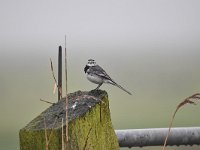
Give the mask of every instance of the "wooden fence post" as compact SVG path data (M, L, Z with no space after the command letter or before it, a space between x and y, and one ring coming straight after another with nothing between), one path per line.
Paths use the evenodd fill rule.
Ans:
M69 101L68 105L69 135L68 147L67 150L119 150L119 146L115 132L112 125L109 107L108 95L105 91L97 90L87 92L83 92L79 91L68 95ZM62 141L67 141L62 139L62 133L66 133L61 129L65 130L65 110L66 112L65 103L65 97L59 101L51 106L34 119L20 131L20 150L44 150L45 148L49 150L61 150L62 146ZM62 128L62 119L64 122L64 127Z

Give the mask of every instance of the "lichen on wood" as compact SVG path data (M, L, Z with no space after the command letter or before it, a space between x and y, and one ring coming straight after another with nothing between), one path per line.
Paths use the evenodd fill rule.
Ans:
M118 142L111 122L109 106L108 96L105 91L97 90L87 92L83 92L79 91L68 95L69 102L68 106L69 134L69 140L67 144L67 150L118 150L119 148ZM46 126L46 130L48 134L49 142L48 150L61 150L62 144L62 117L65 123L65 109L66 104L65 102L65 98L64 98L57 103L56 103L51 106L34 119L22 129L20 131L20 150L41 150L45 149L45 124ZM43 122L45 117L45 123ZM65 124L64 125L65 130Z

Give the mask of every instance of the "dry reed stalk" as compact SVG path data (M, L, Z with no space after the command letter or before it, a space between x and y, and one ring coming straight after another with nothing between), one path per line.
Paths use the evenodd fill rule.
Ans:
M57 86L55 82L53 90L53 94L57 93L56 92Z
M91 130L92 130L92 127L91 127L87 135L85 143L83 150L86 150L87 144Z
M58 118L59 117L56 117L53 124L49 137L48 143L50 143L51 138L53 131L55 125Z
M51 104L53 104L51 105L55 104L55 103L47 101L47 100L40 99L40 101Z
M66 34L65 37L65 70L66 84L66 147L67 149L68 141L68 98L67 93L68 93L67 78L67 57L66 42Z
M53 133L53 129L56 123L58 117L55 118L52 128L50 132L49 139L48 136L47 129L45 117L44 118L44 122L45 134L45 138L46 150L48 150L48 148L52 134Z
M182 101L182 102L177 105L176 110L175 110L171 119L168 132L166 137L165 140L163 147L163 150L167 149L166 148L167 141L170 134L173 122L174 119L176 114L180 108L181 108L187 104L192 104L196 105L197 104L193 101L198 100L200 100L200 93L195 93L197 94L193 94L193 95L188 97Z
M55 84L54 82L54 88L53 92L55 95L56 88L55 88L56 86L59 90L60 95L62 95L62 90L58 85L54 72L53 64L51 59L50 57L50 62L52 74Z
M44 121L45 131L45 146L46 150L48 150L48 143L49 145L47 132L46 126L46 122L44 117Z
M64 141L64 136L63 123L63 117L62 120L62 150L65 150Z

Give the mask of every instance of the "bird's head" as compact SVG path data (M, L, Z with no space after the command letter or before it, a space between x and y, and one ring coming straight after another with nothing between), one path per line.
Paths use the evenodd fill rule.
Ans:
M95 60L91 59L89 59L87 65L90 66L95 66L96 64Z
M96 65L96 64L95 60L91 59L89 59L87 64L84 69L85 74L89 68Z

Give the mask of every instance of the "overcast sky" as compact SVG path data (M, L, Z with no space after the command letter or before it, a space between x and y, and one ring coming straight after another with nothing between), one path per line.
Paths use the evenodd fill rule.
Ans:
M30 50L35 51L36 47L41 47L46 45L46 49L56 43L63 42L63 35L66 34L68 38L68 44L78 51L81 47L88 51L95 51L93 48L97 47L96 53L99 47L109 47L120 46L125 47L124 51L137 51L143 45L147 51L149 49L144 44L160 45L165 44L173 44L185 46L189 45L195 47L199 46L200 32L200 0L150 0L95 0L69 0L55 1L51 0L47 1L41 1L37 0L33 1L21 0L17 1L11 0L1 0L0 4L0 16L1 20L0 29L0 50L11 50L16 52L29 51L24 49L28 44L30 48ZM45 48L39 51L46 52ZM110 51L114 51L110 47Z

